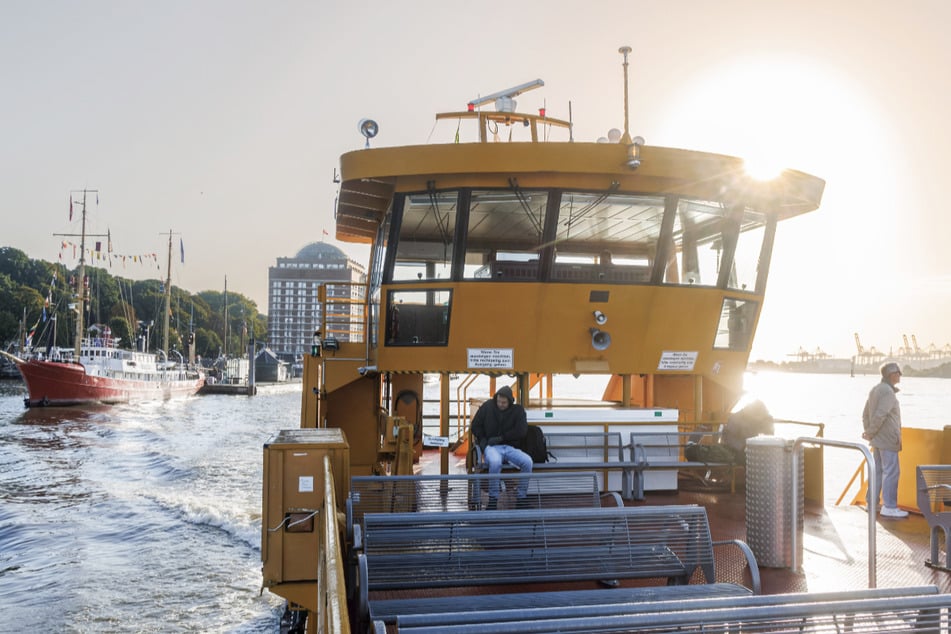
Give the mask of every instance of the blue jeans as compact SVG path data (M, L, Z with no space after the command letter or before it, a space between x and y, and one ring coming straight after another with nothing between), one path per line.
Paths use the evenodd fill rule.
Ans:
M897 495L900 472L898 452L873 448L874 465L878 483L878 491L870 491L867 500L871 506L873 499L877 505L880 496L882 499L884 508L897 508Z
M523 473L531 473L533 464L531 457L523 451L509 445L501 444L486 446L484 453L484 459L488 466L489 474L500 474L503 462L507 462L515 466ZM489 498L498 499L500 486L498 478L489 478ZM522 478L518 484L517 495L520 499L526 497L529 484L529 478Z

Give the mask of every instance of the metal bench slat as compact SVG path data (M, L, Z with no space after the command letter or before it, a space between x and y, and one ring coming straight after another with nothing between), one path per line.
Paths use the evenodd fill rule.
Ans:
M381 599L371 602L371 618L413 626L450 624L474 622L493 622L492 614L510 615L513 621L531 618L524 614L528 605L535 610L551 609L556 610L578 608L607 609L613 606L635 606L659 601L674 600L678 602L692 598L740 596L751 594L749 589L733 583L710 584L679 586L652 586L625 588L595 589L439 597L422 597L407 599Z
M839 601L855 597L870 598L911 596L939 594L937 585L816 593L794 593L778 595L752 595L748 589L734 584L719 583L708 586L669 586L653 588L633 588L629 594L617 590L599 591L575 591L521 595L486 595L466 597L467 601L460 602L458 597L440 597L430 606L423 604L400 605L400 599L389 605L384 601L374 618L396 620L400 627L408 627L488 623L586 616L630 615L648 612L704 610L738 605L737 597L743 597L742 606L766 606L786 603ZM594 596L577 598L590 592ZM470 605L469 599L476 600L475 605ZM640 591L651 591L642 596ZM558 595L549 597L539 595Z
M601 616L583 614L575 617L513 621L498 620L493 622L413 627L400 627L401 634L474 634L478 632L490 632L494 634L539 634L549 632L641 632L674 631L683 633L716 631L773 632L926 632L947 632L951 594L929 594L865 595L866 591L857 592L823 601L808 595L771 595L772 600L761 596L735 597L724 600L712 599L726 605L672 609L662 604L653 604L654 610Z

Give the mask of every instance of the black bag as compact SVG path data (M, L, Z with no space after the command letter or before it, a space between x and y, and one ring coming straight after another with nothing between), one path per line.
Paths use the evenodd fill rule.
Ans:
M547 449L547 444L542 429L534 425L528 425L528 432L523 440L522 447L523 451L529 455L532 459L533 463L544 463L548 461L550 455Z
M684 455L687 461L709 463L732 463L736 462L736 457L734 451L728 446L720 444L701 444L692 442L688 442L684 449Z

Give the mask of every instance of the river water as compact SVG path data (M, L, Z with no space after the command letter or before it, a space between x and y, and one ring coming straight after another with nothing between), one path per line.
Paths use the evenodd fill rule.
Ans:
M144 405L65 409L58 408L23 410L23 388L18 382L0 381L0 632L275 632L283 602L269 593L260 594L260 526L262 445L275 431L299 426L300 384L262 391L254 397L208 396ZM763 399L775 418L826 423L826 437L857 441L861 432L861 412L867 392L879 379L873 376L821 375L762 372L745 376L750 395ZM904 378L900 395L905 426L939 429L950 422L951 380ZM567 377L554 385L561 396L597 395L589 381ZM827 472L827 494L839 492L828 479L848 476L861 460L853 453Z
M23 410L23 389L18 382L0 381L0 632L274 632L283 603L267 593L260 597L260 529L262 444L277 429L298 427L300 383L280 393L260 393L255 397L208 396L144 405L68 409L56 408Z

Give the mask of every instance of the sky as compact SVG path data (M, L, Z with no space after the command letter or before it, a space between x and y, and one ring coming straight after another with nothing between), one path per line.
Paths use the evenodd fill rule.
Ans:
M546 86L520 96L520 109L530 112L545 104L550 116L567 119L570 105L576 141L592 141L623 124L623 79L619 46L630 46L630 131L654 145L723 153L804 171L827 180L821 209L781 224L752 359L788 360L800 348L841 356L853 356L857 332L864 346L897 351L904 335L941 348L951 341L951 254L946 193L951 105L951 4L943 0L770 0L599 0L583 5L555 0L488 4L450 0L334 2L326 0L41 0L0 0L0 200L4 209L0 245L16 247L31 257L75 265L77 259L54 233L78 233L77 214L68 221L71 191L98 189L98 204L89 197L89 231L111 233L114 253L128 256L123 266L114 258L112 273L135 279L162 278L169 230L174 233L173 283L192 292L223 289L243 293L267 312L267 269L312 241L327 240L363 262L367 249L334 242L335 171L341 154L364 146L357 122L367 116L381 126L374 147L428 142L436 113L463 109L468 100L541 77Z

